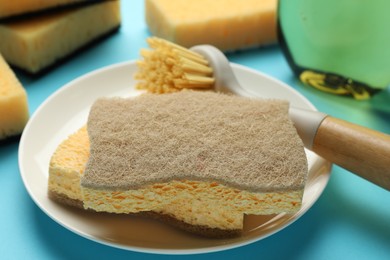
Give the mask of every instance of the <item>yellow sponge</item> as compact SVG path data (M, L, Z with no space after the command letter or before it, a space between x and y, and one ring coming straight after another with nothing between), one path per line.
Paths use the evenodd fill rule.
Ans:
M114 1L102 1L95 4L64 10L59 12L55 12L26 19L9 22L0 25L0 51L5 59L9 64L20 68L31 73L37 73L63 59L89 43L103 36L108 34L118 28L121 20L120 15L120 1L112 0Z
M85 2L89 0L32 0L34 1L28 0L18 0L14 1L6 0L0 0L0 18L3 18L33 12L39 11L61 6L73 4L80 2Z
M13 72L6 63L0 54L0 140L12 136L17 135L21 133L29 117L27 98L27 95L25 90L20 83Z
M185 47L189 47L200 44L211 44L225 51L259 46L276 42L276 18L277 0L199 0L193 1L171 0L145 0L145 11L146 19L150 32L154 35L176 43Z

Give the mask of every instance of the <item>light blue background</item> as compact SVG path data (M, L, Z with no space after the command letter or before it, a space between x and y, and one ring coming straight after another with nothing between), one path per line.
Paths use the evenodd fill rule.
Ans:
M261 241L240 248L214 253L179 257L186 259L220 258L229 259L368 259L390 259L390 193L367 182L336 166L333 170L329 184L316 204L302 217L284 230ZM113 248L90 241L67 230L46 216L31 200L22 183L18 167L18 145L16 141L0 145L0 259L7 259L137 259L155 259L157 255L132 252ZM119 62L137 59L139 55L139 49L146 46L145 39L150 35L144 20L143 0L122 1L123 22L120 31L116 34L83 52L39 78L30 78L21 73L17 74L28 92L30 109L32 114L42 102L55 91L69 81L90 71ZM253 50L243 51L227 55L231 61L244 65L271 75L289 84L305 96L320 110L334 116L390 134L390 94L387 89L369 101L356 101L348 98L332 96L303 85L294 78L277 45ZM162 259L180 258L177 256L157 256Z

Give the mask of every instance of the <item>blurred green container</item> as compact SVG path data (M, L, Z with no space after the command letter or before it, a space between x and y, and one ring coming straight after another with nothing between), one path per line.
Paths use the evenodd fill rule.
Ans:
M343 95L350 95L357 99L367 99L379 91L389 86L390 82L390 0L279 0L278 9L278 34L280 45L291 68L301 81L323 91Z

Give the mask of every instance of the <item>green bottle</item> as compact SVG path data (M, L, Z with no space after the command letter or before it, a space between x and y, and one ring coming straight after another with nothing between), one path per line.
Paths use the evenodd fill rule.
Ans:
M375 93L389 86L390 82L390 0L279 0L278 11L278 35L281 48L291 68L302 82L327 92L343 95L350 95L357 99L368 99Z

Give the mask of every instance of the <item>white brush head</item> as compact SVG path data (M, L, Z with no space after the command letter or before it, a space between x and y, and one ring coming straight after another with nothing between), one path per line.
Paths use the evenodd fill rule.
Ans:
M215 78L214 89L219 92L229 92L240 96L249 97L253 97L253 95L243 89L236 78L228 60L224 54L220 50L213 46L209 45L198 45L190 48L190 50L200 54L209 61L209 66L213 68L213 77Z

